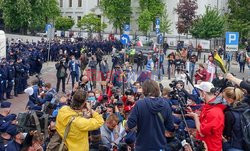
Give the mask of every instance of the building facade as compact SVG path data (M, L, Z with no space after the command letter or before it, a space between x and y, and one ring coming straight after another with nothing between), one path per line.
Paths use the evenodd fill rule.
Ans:
M75 20L75 24L72 29L73 30L79 30L76 25L79 20L85 15L90 14L88 13L93 13L100 17L101 17L102 22L104 22L109 26L105 29L104 33L114 33L115 30L112 25L107 18L103 16L103 14L100 9L99 6L101 0L58 0L58 1L62 16L66 16L71 18ZM213 8L217 8L221 13L223 13L227 12L227 4L228 0L197 0L198 8L196 11L196 15L201 15L205 13L206 7L207 6L209 6ZM176 24L178 21L178 16L175 10L179 1L184 1L182 0L163 0L163 1L166 5L167 15L168 13L168 18L172 23L170 29L170 35L178 35L177 29L176 28ZM140 11L139 0L131 0L132 15L130 21L131 30L130 34L139 34L138 28L138 24L137 20L139 16Z

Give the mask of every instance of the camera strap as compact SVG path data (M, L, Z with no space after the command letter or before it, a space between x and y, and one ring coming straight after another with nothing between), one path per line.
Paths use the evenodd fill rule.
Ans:
M62 151L67 137L70 130L71 125L74 120L75 120L76 116L73 116L70 120L66 126L63 138L59 148L59 151Z

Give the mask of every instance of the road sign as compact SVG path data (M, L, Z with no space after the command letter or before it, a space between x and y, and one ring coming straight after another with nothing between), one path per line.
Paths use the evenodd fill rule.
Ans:
M156 18L156 22L155 23L156 25L160 25L160 19L158 18Z
M130 40L129 36L126 34L122 34L120 40L120 42L124 45L128 44Z
M156 34L159 34L160 33L160 29L158 28L156 28Z
M163 35L161 34L160 33L157 37L157 43L159 44L163 44Z
M239 39L239 33L237 32L226 32L226 51L238 51Z
M46 24L45 30L46 32L50 29L52 28L52 24Z
M129 31L130 29L130 25L129 24L125 24L124 27L124 31Z

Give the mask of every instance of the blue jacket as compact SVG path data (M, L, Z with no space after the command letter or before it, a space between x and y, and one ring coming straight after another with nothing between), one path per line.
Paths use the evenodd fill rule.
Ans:
M165 130L172 131L170 132L174 131L174 128L172 116L172 112L168 102L166 101L162 98L144 98L146 99L137 101L128 119L127 124L129 129L131 129L137 126L136 150L137 151L155 151L166 150L167 142L165 136ZM164 126L158 114L160 112L164 119Z
M79 64L75 62L75 66L73 65L73 61L70 61L69 63L69 67L71 74L74 70L76 74L79 74L79 70L80 66Z

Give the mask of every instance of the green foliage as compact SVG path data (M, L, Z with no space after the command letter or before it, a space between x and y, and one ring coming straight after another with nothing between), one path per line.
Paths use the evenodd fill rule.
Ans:
M146 9L150 12L152 22L153 20L153 23L158 15L159 18L162 14L163 16L164 10L164 6L165 6L163 2L161 1L163 0L141 0L139 1L140 5L142 11Z
M164 13L164 7L165 7L164 3L160 0L140 0L139 2L141 10L140 15L138 20L139 26L139 30L143 32L145 35L149 31L152 25L152 23L154 23L156 18L159 17L161 18L161 27L160 27L163 32L168 31L169 29L169 22L167 19L167 18L164 19L164 17L168 17L166 13ZM163 18L163 14L164 16Z
M17 0L19 1L13 0L3 0L1 6L3 13L3 17L5 25L10 28L14 30L18 30L22 28L23 29L27 29L30 19L31 11L30 6L31 8L29 1L27 0Z
M142 31L146 36L147 34L147 33L150 29L151 24L152 26L151 15L150 13L147 9L143 11L142 12L140 15L138 19L139 26L139 30Z
M216 9L212 9L209 7L207 7L206 10L205 14L203 15L194 22L190 32L195 38L198 38L207 39L220 37L224 34L225 18L224 16L220 15L219 11Z
M17 30L21 31L29 29L30 31L38 30L40 31L44 29L46 23L53 21L56 17L60 15L60 11L58 5L57 0L1 0L1 6L3 13L3 17L6 27L10 28L12 30Z
M132 13L131 8L131 0L101 0L100 6L103 11L105 16L107 16L107 17L116 29L120 29L120 33L124 24L128 23L130 22L130 18Z
M57 30L61 30L65 31L71 29L72 28L74 24L74 20L70 18L66 17L57 17L55 23L55 27Z
M168 18L167 10L165 9L164 8L164 12L160 20L160 31L163 33L170 33L170 27L172 23L171 22Z
M101 22L101 19L94 14L87 14L89 15L85 15L80 21L79 20L77 26L82 29L85 30L90 33L95 32L100 32L104 30L107 26L106 24Z
M248 38L250 35L250 15L250 1L248 0L229 0L228 5L229 10L230 10L228 15L228 19L227 20L229 28L228 30L238 32L240 33L240 37L243 38Z

